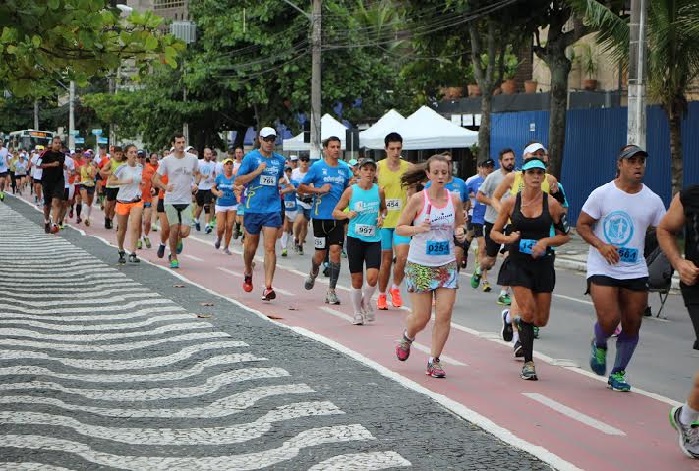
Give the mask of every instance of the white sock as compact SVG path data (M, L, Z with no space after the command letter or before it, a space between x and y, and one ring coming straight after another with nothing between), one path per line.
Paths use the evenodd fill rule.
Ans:
M399 286L394 283L393 285L392 283L391 290L400 290Z
M506 311L505 322L509 323L508 324L512 322L512 320L510 314L510 310L508 309L504 310Z
M376 284L373 286L365 285L362 290L364 303L369 306L371 302L371 300L377 288Z
M502 288L500 292L500 296L503 296L508 294L508 289L506 288Z
M514 345L518 340L519 342L519 334L517 329L514 329L513 333L513 337L512 342Z
M686 402L682 407L680 413L680 421L683 425L687 425L691 424L699 419L699 411L692 409Z
M282 249L286 249L288 244L289 236L290 235L286 232L284 232L281 237L281 245Z
M355 313L360 313L362 310L361 303L362 305L362 288L358 289L352 288L350 295L351 302Z

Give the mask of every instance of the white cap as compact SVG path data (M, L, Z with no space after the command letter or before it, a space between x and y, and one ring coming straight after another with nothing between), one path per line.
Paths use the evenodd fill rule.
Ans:
M193 146L189 145L191 146L187 146L184 150L185 152L189 152L189 151L194 149Z
M263 127L260 132L260 137L265 138L272 136L277 136L276 132L273 128L269 127Z
M528 154L533 154L538 151L542 150L546 153L548 153L547 149L540 143L532 143L525 147L523 151L523 157L524 157Z
M299 159L298 155L290 155L290 161L297 161Z

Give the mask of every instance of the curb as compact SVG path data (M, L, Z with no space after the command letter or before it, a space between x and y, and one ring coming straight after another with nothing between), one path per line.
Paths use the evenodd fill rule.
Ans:
M563 268L583 272L587 270L586 262L578 261L580 260L567 259L558 255L556 256L555 265L558 268ZM671 285L671 289L676 290L680 290L679 282L679 278L675 275L673 275Z

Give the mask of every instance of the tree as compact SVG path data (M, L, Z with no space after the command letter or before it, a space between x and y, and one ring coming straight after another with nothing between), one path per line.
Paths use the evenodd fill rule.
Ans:
M650 0L647 18L647 34L648 46L647 51L648 72L646 77L647 89L650 98L660 103L668 119L670 131L670 148L672 173L671 180L673 196L683 187L683 162L681 124L687 109L687 94L689 86L699 75L699 0ZM626 19L604 5L592 0L569 0L584 17L586 23L600 30L600 40L627 64L628 61L629 37L629 27Z
M108 74L119 66L122 60L132 59L141 74L147 73L149 64L156 60L172 67L176 67L176 57L184 45L172 36L159 33L162 19L149 12L143 13L134 12L124 22L120 18L120 12L115 8L107 8L105 0L49 0L38 2L31 0L8 0L0 3L0 86L19 96L47 94L55 90L54 78L74 80L85 85L90 77Z

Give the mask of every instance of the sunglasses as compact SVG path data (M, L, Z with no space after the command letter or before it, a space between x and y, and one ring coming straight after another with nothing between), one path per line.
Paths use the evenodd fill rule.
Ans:
M276 140L276 136L271 136L263 138L263 141L268 143L277 141Z
M300 158L299 161L306 162L310 161L310 159L308 158Z

